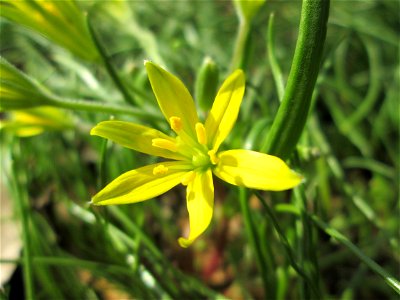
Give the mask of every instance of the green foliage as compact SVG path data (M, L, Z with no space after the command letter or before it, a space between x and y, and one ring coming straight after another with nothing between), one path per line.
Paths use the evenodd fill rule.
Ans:
M76 4L73 0L55 1L18 1L2 0L0 3L0 16L8 19L16 23L32 29L38 33L42 34L52 41L69 50L76 55L83 59L94 60L98 57L97 51L93 44L85 23L84 16Z
M1 99L0 110L8 110L23 109L47 105L51 103L51 96L47 94L43 87L33 79L20 71L4 59L5 58L0 57L0 66L1 82L0 93Z
M27 299L195 299L199 298L290 299L332 298L337 299L397 299L400 255L399 218L399 87L398 2L382 0L347 2L333 0L330 7L326 39L320 65L314 56L307 58L317 83L306 88L311 107L307 119L285 119L280 99L304 100L304 94L298 94L290 74L294 66L297 72L307 71L298 67L302 56L294 56L299 30L301 3L293 1L267 1L239 22L233 3L224 1L54 1L46 7L36 1L0 1L1 122L10 121L16 112L30 113L29 108L53 126L40 125L41 136L20 138L13 126L1 130L1 189L9 191L16 221L20 224L23 249L18 260L2 256L1 265L14 264L22 269L23 289L14 280L5 282L0 296L7 299L20 289ZM184 81L204 114L223 79L235 68L241 67L246 75L246 92L237 123L222 147L259 150L265 147L279 153L288 138L291 145L285 152L289 165L306 178L304 185L292 192L254 193L217 181L213 222L202 238L187 249L179 248L176 239L187 231L184 188L178 187L161 197L138 204L98 208L89 205L90 199L99 189L125 171L156 162L155 158L137 153L89 135L91 128L100 121L115 119L147 125L170 134L157 107L143 64L145 58L161 64ZM55 106L58 112L49 116L42 105ZM210 57L215 64L202 64L205 57ZM41 15L39 24L32 10L26 11L28 7ZM50 5L60 14L51 14ZM285 133L286 123L292 129Z

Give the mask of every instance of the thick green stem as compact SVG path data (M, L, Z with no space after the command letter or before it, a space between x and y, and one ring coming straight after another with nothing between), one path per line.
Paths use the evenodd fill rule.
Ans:
M318 74L327 28L327 24L330 0L303 0L300 24L299 29L299 33L294 56L283 99L271 129L262 147L262 151L278 156L284 159L288 158L299 139L306 122L311 102L312 93Z

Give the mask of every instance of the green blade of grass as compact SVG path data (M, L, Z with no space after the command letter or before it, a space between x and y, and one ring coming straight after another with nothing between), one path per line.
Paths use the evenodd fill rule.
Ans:
M123 96L125 101L129 104L134 105L136 102L132 95L125 86L113 64L112 64L104 46L103 45L92 23L92 11L90 11L87 19L87 23L90 34L99 53L106 69L116 86L119 90Z
M374 261L363 253L361 250L346 237L328 224L322 221L319 217L315 215L310 215L311 219L317 227L318 227L330 236L345 246L351 251L363 262L374 272L383 278L386 283L392 288L393 288L396 293L400 295L400 282Z
M271 13L269 19L267 35L267 41L268 57L271 68L271 71L275 82L276 88L278 95L280 101L282 101L284 93L284 84L283 75L276 56L275 45L275 38L274 13Z
M19 140L15 140L14 146L16 147L16 151L14 151L18 153L13 153L12 162L13 183L16 201L17 209L21 221L22 229L23 251L23 273L24 285L26 296L25 294L26 299L32 300L35 299L34 285L33 280L33 271L30 234L30 228L28 195L24 186L24 182L20 183L21 177L25 182L26 178L24 173L21 172L17 163L18 159L14 156L18 155L21 151Z
M274 296L275 291L271 291L271 289L274 289L275 279L270 276L267 267L267 263L260 243L260 239L255 225L252 219L250 209L249 207L248 194L247 190L244 188L239 188L239 200L245 226L246 234L253 249L257 262L258 267L260 271L265 293L272 293L268 296Z
M316 285L305 272L297 262L291 246L289 242L279 224L277 218L272 210L266 202L263 197L258 191L254 191L254 193L260 201L264 208L275 229L278 234L279 238L291 265L296 272L305 280L310 288L314 294L314 298L320 299L320 293Z

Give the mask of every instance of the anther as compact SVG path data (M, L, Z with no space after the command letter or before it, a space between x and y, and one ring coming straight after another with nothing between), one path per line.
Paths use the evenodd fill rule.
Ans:
M189 171L191 172L186 173L182 179L181 181L182 185L183 185L187 186L193 179L194 181L195 175L196 175L194 171Z
M178 146L177 148L177 144L169 140L161 138L154 138L156 139L152 139L152 146L164 149L169 150L173 152L177 152Z
M153 175L163 175L167 173L168 171L168 167L165 167L165 166L161 164L162 165L159 165L155 167L154 167L153 171Z
M214 150L210 150L206 153L209 155L211 163L215 165L218 163L219 159L216 154L216 151Z
M173 130L177 133L182 130L182 122L181 118L174 116L173 116L169 118L170 125Z
M207 137L205 128L203 124L201 123L196 123L195 126L196 133L198 142L202 145L206 145L207 143Z

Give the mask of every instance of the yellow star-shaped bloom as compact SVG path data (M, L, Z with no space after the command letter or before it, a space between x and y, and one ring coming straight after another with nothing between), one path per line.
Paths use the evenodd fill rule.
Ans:
M193 99L183 83L176 77L148 60L145 64L151 85L161 110L176 136L171 137L155 129L132 123L121 121L103 121L92 129L91 134L109 139L123 146L140 152L165 158L168 160L126 172L114 180L92 198L92 203L96 205L108 205L134 203L150 199L161 195L180 183L187 186L187 205L190 223L190 235L186 238L179 238L179 244L183 247L189 246L197 237L203 233L210 223L213 211L214 189L212 174L231 184L256 189L278 191L293 188L302 181L302 177L287 166L280 158L255 151L239 149L219 151L219 147L228 135L237 119L245 88L245 79L242 70L236 70L225 81L219 90L205 123L200 123Z

